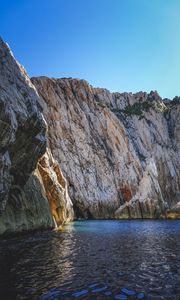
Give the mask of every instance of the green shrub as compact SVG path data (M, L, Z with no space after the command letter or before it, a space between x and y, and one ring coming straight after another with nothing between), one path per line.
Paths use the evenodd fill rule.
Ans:
M152 106L152 104L150 102L146 101L144 102L138 102L132 105L128 105L124 110L123 112L128 115L136 115L141 116L143 115L143 111L148 111Z

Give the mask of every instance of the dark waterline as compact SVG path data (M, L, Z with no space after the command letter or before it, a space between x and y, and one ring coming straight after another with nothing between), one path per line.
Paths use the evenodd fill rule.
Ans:
M0 240L0 299L4 300L25 299L66 299L115 299L115 295L123 295L129 299L137 299L137 295L149 299L159 300L162 299L171 299L180 300L180 221L142 221L77 221L65 227L63 231L34 233L27 236L21 236ZM132 291L132 295L128 295L128 291ZM97 284L96 288L90 285ZM122 287L127 289L121 291ZM82 291L82 295L77 293Z

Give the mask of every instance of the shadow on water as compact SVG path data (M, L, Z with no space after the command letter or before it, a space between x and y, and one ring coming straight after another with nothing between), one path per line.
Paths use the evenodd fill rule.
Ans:
M180 221L77 221L66 226L63 231L34 233L27 236L22 236L0 240L0 295L3 295L3 300L14 299L91 299L119 299L123 300L130 299L173 299L180 300Z

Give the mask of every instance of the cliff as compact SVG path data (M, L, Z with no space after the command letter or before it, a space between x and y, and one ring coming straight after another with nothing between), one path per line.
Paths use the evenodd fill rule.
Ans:
M53 155L62 168L63 172L69 183L69 191L74 207L76 217L89 218L180 218L180 212L180 136L179 132L180 126L180 103L178 97L173 101L163 101L157 92L146 93L140 92L136 94L128 93L111 93L105 89L93 88L85 80L69 79L52 79L45 77L31 78L40 96L40 103L43 108L43 113L49 127L48 138L50 147Z
M39 97L25 70L15 59L8 46L0 38L0 234L10 232L43 228L51 228L55 226L53 219L53 215L58 225L59 225L73 218L72 204L67 192L67 185L58 165L53 158L47 147L46 137L47 125L42 114L42 109L39 103ZM50 188L47 192L47 184Z
M52 79L45 77L34 78L30 80L25 70L15 59L8 46L0 38L0 234L11 232L19 232L25 230L54 228L74 219L74 211L76 218L180 218L180 98L176 97L173 101L167 99L163 100L157 92L145 93L111 93L105 89L94 88L85 81L76 79Z

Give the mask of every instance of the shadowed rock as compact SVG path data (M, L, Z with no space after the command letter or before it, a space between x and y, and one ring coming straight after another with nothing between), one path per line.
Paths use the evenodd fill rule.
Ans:
M23 67L16 61L8 46L0 38L0 215L0 233L19 231L42 228L50 228L54 227L54 222L52 216L52 212L54 216L54 207L51 203L56 203L56 220L59 225L73 218L73 211L71 201L68 195L66 183L58 165L53 159L49 151L44 157L49 161L53 162L51 167L50 163L43 169L43 162L44 158L40 160L38 169L36 169L39 160L46 151L46 134L47 126L44 118L42 114L42 109L38 101L39 97L36 90ZM51 189L47 191L46 180L48 176L51 180L54 193Z

